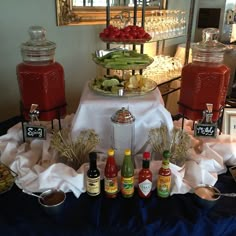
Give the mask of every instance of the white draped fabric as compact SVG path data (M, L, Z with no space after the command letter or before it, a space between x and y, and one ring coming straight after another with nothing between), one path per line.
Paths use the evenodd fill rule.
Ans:
M107 150L110 146L110 116L117 110L123 106L129 109L136 118L135 125L136 138L135 143L135 161L136 165L135 178L137 185L137 176L142 164L142 152L145 151L144 144L146 143L149 129L153 127L158 127L161 123L165 124L170 128L174 126L181 127L181 120L172 122L171 117L167 110L164 108L162 99L158 89L144 96L129 98L115 98L99 96L85 88L76 114L68 115L61 122L63 128L70 128L75 136L80 130L84 129L93 128L99 135L101 139L101 145L97 148L102 152ZM57 188L67 192L72 191L77 198L81 193L85 192L84 177L88 166L88 162L83 165L76 171L70 167L61 163L57 163L57 153L50 147L51 133L48 132L46 140L33 140L23 143L22 130L21 124L19 123L8 130L7 134L0 136L0 147L1 155L0 160L7 165L18 174L16 181L17 186L33 192L41 192L51 188ZM185 165L181 168L172 164L170 166L172 173L172 185L171 194L183 194L191 191L193 187L201 183L214 185L218 179L218 175L227 171L226 165L236 165L236 136L224 135L219 135L216 139L212 138L202 138L202 153L196 153L194 147L189 150ZM150 167L153 173L153 190L156 186L157 174L161 164L161 160L152 160ZM193 144L199 142L193 135L192 126L192 121L185 120L184 125L184 129L188 132L192 139ZM103 172L106 160L105 155L99 154L98 166L101 172L101 176L103 179ZM50 121L43 124L50 130Z
M89 86L85 86L80 102L79 106L75 114L75 116L72 122L72 136L76 137L81 130L90 128L95 130L101 139L98 151L106 153L106 150L111 147L111 133L112 135L111 117L116 111L124 107L130 111L135 118L135 135L134 154L142 152L148 138L148 132L151 128L160 127L161 123L167 125L168 129L173 129L173 122L170 113L165 109L162 97L158 88L151 92L143 96L129 97L110 97L96 94L87 87Z

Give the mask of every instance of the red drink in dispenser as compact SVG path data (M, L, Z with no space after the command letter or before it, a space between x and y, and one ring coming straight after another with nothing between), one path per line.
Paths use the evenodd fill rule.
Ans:
M54 57L56 44L45 39L45 30L39 26L30 26L29 32L31 39L27 42L22 44L21 49L23 60L24 61L17 66L17 74L20 91L22 107L22 112L26 120L30 120L29 113L32 104L38 104L39 116L40 120L48 121L62 117L66 112L65 87L63 67L58 63L54 61Z
M186 117L195 121L203 119L203 112L206 108L207 103L213 104L213 115L212 119L215 123L220 117L221 111L224 106L227 93L230 76L230 70L223 62L224 53L226 46L217 41L219 30L214 28L208 28L203 30L203 41L198 43L193 46L193 62L186 65L182 68L180 97L179 106L179 111Z

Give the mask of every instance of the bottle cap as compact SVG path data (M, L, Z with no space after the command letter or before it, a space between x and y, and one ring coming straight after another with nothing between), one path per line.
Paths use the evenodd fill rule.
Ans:
M166 159L169 159L171 156L171 154L169 150L165 150L163 153L163 157Z
M126 149L125 151L125 155L131 155L131 150L130 149Z
M131 112L124 107L123 107L117 111L112 115L111 119L113 123L125 124L132 123L135 121L135 117L131 114Z
M143 159L148 160L150 159L150 152L144 152L143 155Z
M114 154L114 149L108 149L107 154L108 152L108 156L113 156Z

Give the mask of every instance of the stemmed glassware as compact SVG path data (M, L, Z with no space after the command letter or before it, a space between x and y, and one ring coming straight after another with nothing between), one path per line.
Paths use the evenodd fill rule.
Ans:
M176 78L180 76L181 72L183 66L180 59L176 57L172 57L164 55L158 55L154 57L154 62L145 69L143 71L143 75L148 78L154 80L158 85L171 79Z
M157 9L159 10L154 10L151 12L151 16L149 16L145 17L145 23L144 27L147 32L152 36L152 41L156 41L170 38L180 36L185 34L186 26L186 13L185 11L177 10L165 10ZM111 24L116 27L120 28L124 27L124 23L122 21L119 14L111 19ZM132 16L129 21L128 20L127 25L133 25L133 21ZM141 26L141 21L138 20L137 23L138 26Z

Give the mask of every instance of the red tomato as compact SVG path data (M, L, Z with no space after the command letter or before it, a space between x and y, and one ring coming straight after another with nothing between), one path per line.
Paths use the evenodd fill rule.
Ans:
M111 33L110 35L109 33L109 40L114 41L115 37L116 38L115 34Z
M119 28L118 27L114 27L113 30L115 32L120 32Z
M107 29L108 28L109 29L113 29L115 27L112 25L108 25Z
M123 31L127 33L130 32L131 28L130 30L130 27L126 27L122 30L125 30Z
M147 33L145 33L144 38L148 40L152 39L151 38L151 36Z
M132 31L131 33L134 39L135 38L137 37L137 32L136 31Z
M138 30L139 27L135 25L133 26L132 27L133 32L134 31Z
M121 33L119 29L118 31L115 31L114 33L116 37L118 36L119 37Z
M107 36L109 35L110 31L108 29L104 29L103 33Z
M147 33L144 31L145 30L140 28L138 31L138 34L142 36L142 37Z
M105 38L106 37L105 33L102 32L99 34L100 38Z
M133 41L134 39L135 38L131 35L127 35L129 36L127 37L129 41Z

